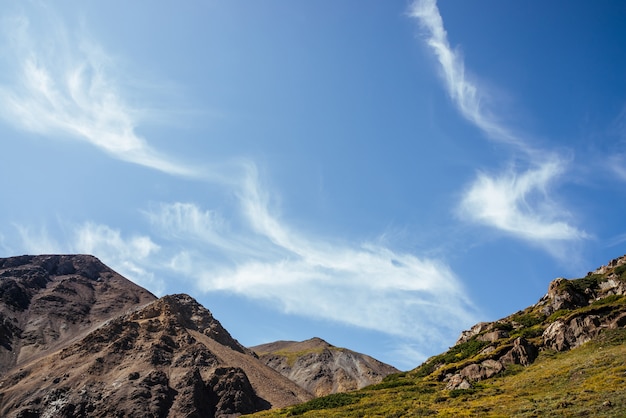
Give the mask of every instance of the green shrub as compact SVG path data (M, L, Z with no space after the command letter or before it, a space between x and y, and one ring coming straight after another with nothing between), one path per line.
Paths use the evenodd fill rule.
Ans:
M510 318L514 321L520 324L524 327L528 328L542 323L546 318L546 316L540 313L536 312L530 312L526 313L515 314Z
M558 319L571 313L571 309L559 309L553 313L548 317L546 322L553 322Z
M465 342L456 345L452 347L445 353L433 357L419 367L415 372L414 376L419 378L427 376L431 374L439 364L449 364L458 362L471 357L477 354L485 347L491 343L488 342L480 341L473 337L473 338Z
M511 323L507 322L497 322L493 324L493 330L499 330L509 332L513 330L513 326Z
M626 301L623 295L610 295L608 296L595 301L590 305L595 306L602 306L612 304L619 301Z
M565 287L564 290L568 288L575 291L579 293L584 293L585 289L590 289L594 290L598 287L599 283L604 277L598 274L590 274L585 277L578 279L564 281L561 285Z
M511 337L522 337L526 339L530 339L541 336L543 334L544 328L543 326L539 325L535 325L527 328L523 328L511 334Z
M330 409L349 405L358 402L366 394L360 393L336 393L323 397L317 398L302 404L292 407L289 411L288 415L291 416L304 414L306 412L314 410Z
M622 264L622 265L615 267L613 271L615 274L621 278L626 278L626 264Z

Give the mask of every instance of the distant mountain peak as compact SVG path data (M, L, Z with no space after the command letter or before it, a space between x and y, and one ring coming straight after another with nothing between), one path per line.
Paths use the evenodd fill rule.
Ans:
M354 390L379 382L387 375L398 372L394 367L383 363L368 356L343 348L336 347L320 338L316 337L303 341L280 341L259 345L251 348L263 362L295 382L308 391L318 396Z

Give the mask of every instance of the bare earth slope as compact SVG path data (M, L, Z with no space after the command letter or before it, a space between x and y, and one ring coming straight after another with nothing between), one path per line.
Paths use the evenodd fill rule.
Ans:
M302 342L288 341L280 341L251 347L265 364L271 367L298 384L303 388L317 396L354 390L379 382L387 375L399 372L394 367L376 360L372 357L343 348L336 347L319 338L313 338Z
M0 260L0 327L0 347L3 369L0 373L0 417L106 417L110 416L143 417L228 417L275 407L283 407L311 399L312 395L264 364L249 350L240 345L207 310L188 295L171 295L159 299L113 272L92 256L30 256Z
M25 256L0 259L0 374L14 367L51 352L82 336L112 317L157 299L154 295L124 278L103 264L96 257L85 255L68 256L60 255Z

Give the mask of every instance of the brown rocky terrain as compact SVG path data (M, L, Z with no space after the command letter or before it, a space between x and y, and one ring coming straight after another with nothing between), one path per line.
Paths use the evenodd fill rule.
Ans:
M343 348L336 347L319 338L313 338L302 342L288 341L281 341L250 347L264 363L296 383L309 392L319 396L359 389L372 384L378 383L389 374L400 372L395 368L366 355Z
M52 352L83 336L109 319L126 311L156 300L154 295L126 279L107 267L94 257L85 255L67 256L48 255L44 256L25 256L0 259L0 375L10 369Z
M475 360L454 361L449 364L445 360L451 356L442 355L432 358L423 366L424 370L435 370L439 377L448 383L448 389L468 389L475 382L493 377L513 365L527 366L535 361L540 351L549 350L560 352L574 349L596 338L605 330L613 330L626 327L626 256L622 256L579 279L571 280L557 278L550 283L547 294L531 307L494 322L482 322L463 332L456 344L449 352L454 354L457 360L472 356Z
M230 417L274 407L282 407L311 399L311 394L259 361L254 353L240 345L207 310L188 295L171 295L159 299L111 270L91 256L24 256L0 260L0 416L13 417L201 417Z

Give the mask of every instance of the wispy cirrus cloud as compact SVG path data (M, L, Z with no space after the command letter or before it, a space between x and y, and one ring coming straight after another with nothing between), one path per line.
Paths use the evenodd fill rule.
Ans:
M299 315L320 318L404 337L428 346L449 344L459 330L475 322L477 314L462 285L450 267L443 261L395 251L391 248L373 243L338 242L332 237L315 237L293 229L270 208L271 192L262 183L254 163L240 160L221 175L216 167L200 170L190 168L153 148L145 138L137 134L137 122L150 116L130 105L113 76L111 60L95 43L78 42L59 25L52 23L48 31L50 41L45 48L30 39L33 29L26 18L12 22L15 33L10 44L15 58L8 74L0 83L0 109L5 121L20 129L41 134L80 139L117 158L177 176L192 177L222 186L238 198L236 210L227 216L186 201L156 205L143 212L153 229L151 234L129 235L114 227L95 222L88 222L69 227L68 245L50 241L50 248L62 251L93 253L128 277L158 293L165 289L165 282L155 274L155 267L169 266L176 276L183 274L201 290L231 292L252 299L270 302L279 310ZM26 250L37 252L48 237L44 232L37 237L25 232L23 239Z
M204 291L226 291L269 303L285 312L304 316L320 318L404 337L421 343L440 345L455 337L458 330L475 322L477 313L459 280L449 267L442 261L399 252L374 243L339 243L323 238L307 236L292 229L277 217L270 208L270 200L266 191L261 185L255 170L251 169L239 193L243 217L249 226L246 240L233 237L236 243L229 254L234 263L225 263L218 258L211 259L201 245L179 252L172 257L170 266L197 281L197 286ZM176 218L183 224L178 229L194 236L197 223L193 216ZM184 207L194 213L209 213L192 204L176 205L171 207ZM161 215L165 222L170 216L167 210L150 215ZM237 257L233 252L233 248L239 248Z
M520 173L512 170L501 175L492 177L481 173L464 195L460 207L461 214L475 222L495 227L505 232L533 242L538 241L567 240L585 238L586 234L563 221L555 220L555 214L563 215L563 210L551 203L546 188L550 181L557 177L561 168L559 164L545 164L537 168Z
M618 154L620 153L611 155L607 158L606 163L610 171L618 177L621 181L626 181L626 154Z
M165 284L163 280L157 277L152 269L156 264L154 258L160 250L160 246L155 243L151 238L145 235L135 235L128 237L123 236L121 231L108 226L91 222L66 226L70 233L66 239L52 238L51 234L45 227L35 228L18 224L14 225L20 238L22 251L32 254L77 253L96 255L105 263L136 283L149 289L158 295L164 294Z
M169 268L178 274L183 274L203 292L221 291L268 303L286 313L328 320L394 335L425 346L443 346L456 337L458 330L475 323L478 314L459 279L444 261L395 251L385 246L369 242L357 243L333 242L332 238L306 235L289 227L271 206L271 197L262 183L254 166L250 164L237 192L241 216L238 229L227 228L224 216L214 211L203 209L196 204L178 202L156 205L144 214L161 234L162 255L175 247L167 243L172 239L186 242L184 249L169 253Z
M442 75L449 95L463 116L487 134L489 138L496 141L514 144L523 148L528 147L508 129L500 124L485 103L485 97L478 85L469 78L465 70L465 66L461 52L457 49L453 49L449 43L443 21L438 9L436 0L418 0L413 3L409 12L410 16L417 19L426 34L426 42L438 59Z
M549 198L548 188L564 173L566 167L565 160L556 154L536 149L523 140L509 128L501 123L486 102L484 94L478 84L467 76L462 55L450 46L444 24L435 0L417 0L412 5L408 14L417 20L424 31L426 42L438 60L446 88L453 102L461 114L478 128L491 140L513 146L516 152L526 163L528 167L517 172L511 170L499 175L489 175L483 172L463 192L459 210L465 219L503 231L515 237L534 243L540 244L555 240L576 240L585 238L588 234L562 220L568 213Z
M5 72L0 85L0 114L6 122L19 129L48 136L65 136L88 142L116 158L175 175L197 177L198 171L175 161L152 148L136 131L137 120L148 116L146 112L128 104L111 74L114 62L99 46L86 40L86 36L77 37L70 34L50 13L44 27L36 27L24 16L3 19L5 36L8 41L5 47ZM32 39L34 31L46 33L46 42L38 42Z
M72 252L91 254L96 254L106 263L116 268L118 272L139 284L148 288L158 295L162 295L165 291L165 284L162 278L158 278L152 267L156 265L155 258L162 248L147 235L135 235L128 237L124 237L121 231L102 224L87 222L74 227L73 233Z

